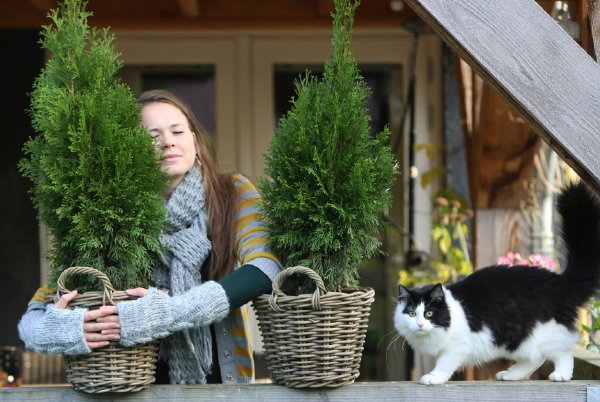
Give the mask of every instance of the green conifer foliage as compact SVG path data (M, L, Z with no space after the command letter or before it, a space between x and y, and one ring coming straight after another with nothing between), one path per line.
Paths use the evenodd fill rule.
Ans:
M375 137L370 136L370 119L365 105L369 92L352 55L350 46L354 14L359 1L347 0L336 0L333 16L332 56L326 61L323 78L319 80L309 73L296 83L296 98L292 100L292 108L281 120L278 128L275 132L266 159L266 173L271 179L259 182L263 197L262 209L271 234L271 248L284 259L286 266L303 265L314 269L323 279L328 290L357 285L359 264L378 250L380 243L374 236L383 229L382 213L389 208L391 201L390 189L397 171L396 162L388 144L389 132L387 128Z
M55 25L43 27L40 44L52 54L34 83L30 111L36 135L25 144L26 158L19 163L23 174L33 181L32 197L41 221L46 224L53 238L53 246L49 256L51 264L50 283L54 284L62 270L71 266L91 266L106 273L117 290L148 285L160 248L158 238L164 226L166 212L161 194L166 187L167 178L160 170L160 162L150 135L141 128L139 108L130 89L117 78L116 74L121 65L107 29L97 30L87 26L87 18L92 14L84 10L87 3L81 0L66 0L48 14ZM68 287L84 291L99 287L94 278L80 277L68 282Z

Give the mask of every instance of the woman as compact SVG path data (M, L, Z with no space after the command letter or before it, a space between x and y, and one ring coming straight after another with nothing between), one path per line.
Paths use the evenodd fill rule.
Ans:
M225 175L218 172L210 155L199 124L187 105L168 91L154 90L143 93L140 97L142 124L154 138L163 158L162 169L172 178L165 196L167 204L169 228L161 237L161 242L169 250L161 255L162 264L155 268L154 286L147 289L140 288L127 290L128 294L142 298L93 311L64 309L77 294L76 290L62 296L55 305L44 305L44 293L53 291L46 287L37 291L19 325L19 333L27 348L42 353L81 354L108 345L109 341L118 341L126 347L162 338L157 382L168 382L182 384L205 383L243 383L252 381L254 376L252 352L245 330L243 305L257 296L270 291L272 278L281 270L281 265L268 248L268 234L257 214L258 193L250 181L239 174ZM158 288L170 289L167 293Z

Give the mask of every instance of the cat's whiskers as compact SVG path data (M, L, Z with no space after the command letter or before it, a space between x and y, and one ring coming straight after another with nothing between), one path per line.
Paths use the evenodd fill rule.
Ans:
M395 329L393 329L389 331L389 332L382 336L377 345L377 349L378 351L381 345L381 344L387 337L392 336L394 337L391 341L390 343L393 343L399 335ZM386 348L386 350L389 349L389 344Z
M392 346L392 345L396 346L396 342L401 338L400 334L396 332L394 336L388 345L387 344L385 356L386 370L389 370L389 364L388 359L389 351ZM404 341L402 344L402 350L405 351L404 348ZM394 346L394 352L396 352L396 350ZM392 335L394 332L396 331L392 331ZM390 335L389 333L385 336Z

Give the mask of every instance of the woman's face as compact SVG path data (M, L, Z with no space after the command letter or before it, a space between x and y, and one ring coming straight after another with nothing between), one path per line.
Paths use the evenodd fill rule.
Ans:
M190 130L187 119L183 113L176 107L168 103L156 102L145 104L141 110L142 124L150 133L156 141L157 148L163 155L162 169L173 179L169 188L174 189L194 164L196 156L194 137L194 133Z

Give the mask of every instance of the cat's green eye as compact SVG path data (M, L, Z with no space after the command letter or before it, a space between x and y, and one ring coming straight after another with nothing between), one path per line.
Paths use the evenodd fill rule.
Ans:
M416 315L417 314L413 311L412 311L407 314L411 317L415 317Z
M433 313L432 311L428 311L425 313L425 317L429 318L432 317Z

